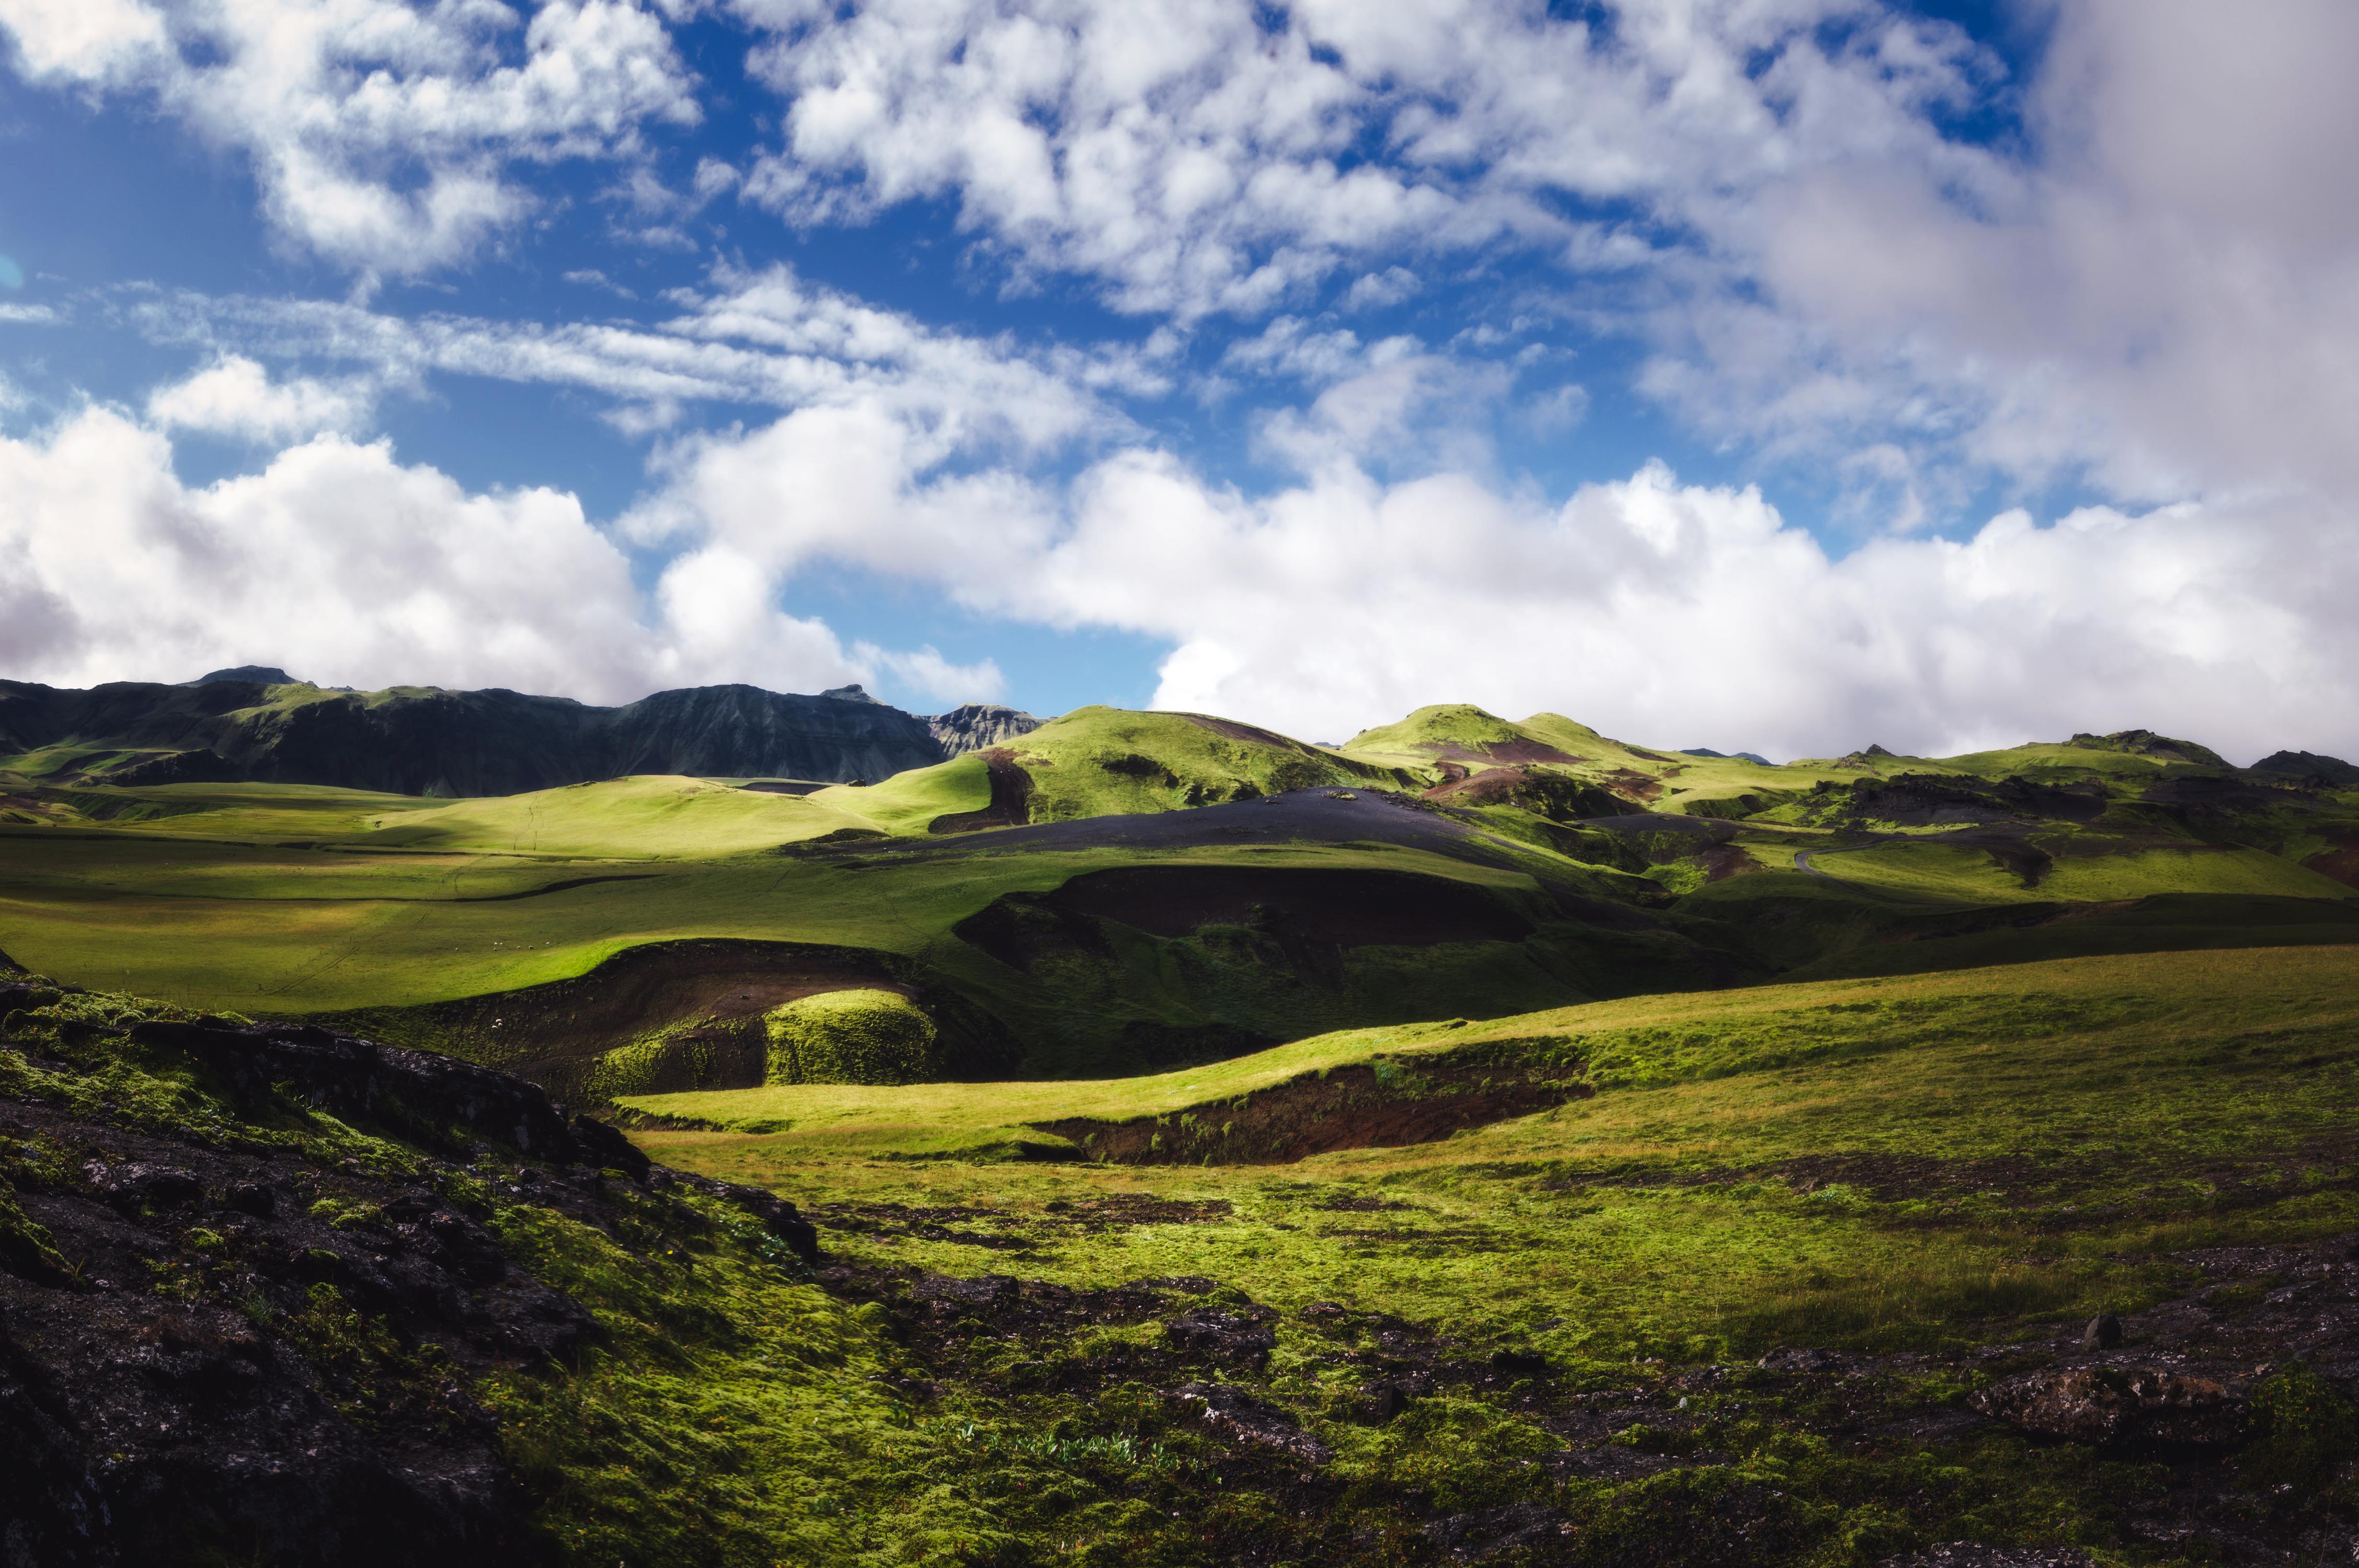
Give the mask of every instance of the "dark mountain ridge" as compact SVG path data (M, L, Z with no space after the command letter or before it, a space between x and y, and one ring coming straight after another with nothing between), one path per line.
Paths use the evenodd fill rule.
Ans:
M966 748L938 738L934 720L878 703L856 685L810 696L736 685L667 690L614 708L501 689L453 691L420 687L360 693L245 677L284 673L247 667L184 686L114 682L83 691L0 680L0 754L49 752L43 775L125 785L198 782L266 782L330 785L410 795L500 795L640 773L787 777L834 782L876 778L938 762ZM1038 726L1028 716L995 708L989 726L1011 736Z

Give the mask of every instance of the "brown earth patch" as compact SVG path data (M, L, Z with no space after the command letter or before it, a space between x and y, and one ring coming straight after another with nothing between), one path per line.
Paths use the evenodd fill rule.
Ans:
M932 835L1026 826L1030 818L1028 802L1034 787L1030 774L1016 762L1014 752L1006 747L993 747L982 752L987 767L990 790L990 803L980 810L946 815L934 819L928 827Z
M1539 741L1519 738L1495 742L1486 742L1471 748L1451 741L1430 742L1419 747L1445 766L1451 763L1478 763L1527 764L1536 762L1571 764L1587 761Z
M1533 1114L1594 1093L1588 1084L1512 1067L1383 1062L1301 1076L1237 1098L1158 1116L1116 1122L1077 1117L1032 1125L1072 1141L1091 1158L1115 1163L1288 1163L1314 1154L1346 1149L1405 1146L1444 1139L1455 1131Z
M1763 869L1744 849L1732 844L1712 846L1693 858L1704 869L1707 883L1717 882L1740 875Z
M2305 867L2347 886L2359 888L2359 843L2347 843L2337 848L2312 856L2300 862Z
M1606 776L1606 783L1614 792L1625 797L1649 803L1662 795L1664 788L1661 779L1626 768L1615 770Z
M1553 772L1538 772L1527 763L1499 767L1474 773L1452 764L1442 783L1423 792L1424 799L1447 806L1469 807L1506 805L1518 806L1548 819L1562 822L1618 811L1624 803L1616 795L1592 783Z
M1319 755L1316 750L1301 742L1268 730L1233 720L1202 714L1181 713L1175 715L1199 727L1227 739L1243 742L1264 745L1305 755Z

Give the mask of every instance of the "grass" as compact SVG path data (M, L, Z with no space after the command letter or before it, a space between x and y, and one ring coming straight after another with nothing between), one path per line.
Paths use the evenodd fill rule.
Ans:
M1145 850L1050 849L1013 852L990 833L933 836L932 823L989 802L988 764L973 755L874 784L792 797L687 778L639 777L487 800L441 801L287 785L27 788L0 830L0 947L54 973L207 1005L292 1013L415 1007L580 977L626 947L727 936L863 950L924 971L1020 1037L1042 1076L1097 1076L1347 1027L1452 1013L1490 1016L1583 999L1763 977L1957 967L2081 953L2242 942L2256 898L2313 901L2317 920L2269 923L2272 941L2349 940L2338 905L2350 892L2296 860L2359 835L2349 797L2285 795L2224 814L2179 816L2137 797L2146 782L2191 772L2131 752L2049 745L1939 762L1889 757L1776 768L1647 751L1547 713L1513 723L1465 706L1428 708L1333 751L1188 715L1082 708L1010 747L1032 781L1035 820L1178 810L1309 784L1414 794L1452 749L1484 766L1483 747L1553 746L1583 762L1543 766L1642 795L1662 810L1729 816L1734 842L1715 850L1692 834L1615 832L1547 819L1598 805L1549 806L1547 790L1458 812L1514 871L1363 843ZM987 957L954 929L1000 899L1049 893L1071 877L1119 866L1184 863L1420 871L1504 893L1543 926L1533 940L1353 948L1316 963L1238 926L1161 938L1113 925L1016 968ZM1864 845L1835 784L1910 771L1999 772L2013 765L2108 784L2104 816L2086 826L2043 822L2029 836L2054 859L2032 886L1987 854L1913 828L1911 841ZM2090 905L2011 934L1952 935L1928 927L1947 911ZM2104 913L2123 901L2196 893L2217 902L2161 923ZM838 841L873 835L923 843L925 853L863 853ZM1821 877L1790 869L1807 847Z
M1032 778L1031 816L1034 821L1057 821L1093 816L1165 811L1275 794L1292 788L1373 782L1397 785L1406 781L1387 767L1360 763L1286 738L1176 713L1131 711L1093 705L1068 714L1014 741L1009 749Z
M1962 904L2017 902L2107 902L2171 892L2283 896L2336 900L2351 897L2351 890L2314 871L2260 849L2190 844L2182 848L2138 849L2104 855L2062 855L2030 886L1983 850L1931 842L1816 850L1811 866L1843 882Z
M1288 1310L1325 1298L1375 1303L1486 1339L1526 1335L1560 1355L1746 1356L1777 1342L1935 1345L2026 1316L2040 1322L2149 1298L2168 1282L2169 1267L2121 1260L2210 1239L2316 1234L2359 1224L2351 1187L2359 1133L2359 952L2282 949L2066 960L1984 971L1597 1003L1479 1025L1352 1032L1195 1071L1103 1083L788 1088L642 1098L633 1108L751 1130L643 1132L658 1158L820 1203L985 1207L1010 1237L1051 1222L1051 1206L1128 1194L1231 1205L1223 1224L1178 1223L1033 1247L1027 1268L1060 1283L1100 1286L1143 1275L1208 1274ZM1054 1141L1026 1124L1066 1116L1176 1118L1294 1076L1373 1060L1379 1052L1404 1062L1488 1053L1585 1063L1596 1098L1411 1148L1348 1150L1279 1167L1149 1167L1007 1162L1009 1152ZM971 1243L842 1238L851 1252L948 1271L976 1266ZM1398 1219L1323 1214L1320 1203L1359 1193L1408 1205ZM1831 1156L1864 1172L1917 1170L1881 1195ZM2241 1183L2268 1201L2223 1208L2222 1193ZM1805 1189L1783 1167L1820 1164L1821 1183Z
M869 786L831 786L808 798L815 807L839 812L853 825L893 834L925 834L938 817L981 809L991 800L986 763L980 753L970 753L935 766L908 771Z
M810 797L739 789L699 779L645 775L500 797L467 800L422 810L411 806L364 818L372 848L592 859L712 858L756 851L868 824L865 818Z
M615 1213L598 1227L531 1202L498 1159L434 1178L401 1146L288 1104L278 1137L298 1166L349 1161L443 1184L440 1197L482 1217L515 1262L588 1308L604 1333L574 1368L493 1372L472 1386L557 1558L576 1568L776 1564L1373 1564L1439 1561L1422 1522L1516 1502L1548 1509L1569 1562L1624 1564L1677 1540L1683 1562L1843 1568L1945 1540L2084 1545L2113 1568L2199 1560L2126 1537L2125 1511L2169 1496L2167 1471L1991 1430L1935 1447L1872 1424L1946 1415L1993 1373L2038 1363L2059 1324L2147 1304L2200 1284L2188 1249L2340 1233L2359 1226L2359 950L2273 950L2080 959L1984 971L1629 999L1506 1019L1349 1032L1189 1072L1101 1083L794 1087L639 1100L640 1109L729 1120L738 1130L637 1134L667 1163L772 1186L820 1218L830 1257L824 1289L741 1215L693 1193L604 1184ZM1389 1065L1402 1095L1444 1063L1582 1072L1594 1097L1408 1148L1348 1150L1280 1166L1135 1166L1011 1160L991 1135L1053 1116L1179 1116L1310 1075ZM131 1126L229 1141L255 1138L197 1078L91 1030L163 1011L122 996L58 997L7 1026L83 1042L62 1071L0 1052L5 1087ZM2256 1385L2262 1439L2218 1484L2245 1487L2256 1519L2335 1474L2358 1440L2341 1394L2297 1368ZM1201 1307L1276 1314L1266 1368L1188 1360L1169 1315L1027 1316L1056 1292L1188 1278ZM315 1361L405 1389L430 1370L358 1306L327 1296L272 1323ZM1318 1470L1221 1440L1170 1394L1187 1378L1243 1385L1332 1451ZM1705 1456L1703 1466L1625 1481L1556 1480L1539 1465L1580 1422L1628 1404L1641 1414L1598 1454ZM1934 1358L1796 1386L1753 1365L1773 1346L1930 1351ZM982 1314L904 1295L920 1273L1025 1279L1018 1305ZM1385 1424L1364 1415L1364 1381L1420 1354L1452 1373ZM0 1249L38 1270L42 1236L0 1209ZM1546 1358L1547 1382L1483 1369L1495 1349ZM1944 1358L1995 1344L1997 1361Z

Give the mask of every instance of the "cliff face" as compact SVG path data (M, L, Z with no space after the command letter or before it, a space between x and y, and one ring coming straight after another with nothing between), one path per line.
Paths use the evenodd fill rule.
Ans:
M1000 745L1041 727L1043 721L1029 714L1002 705L969 703L926 720L932 736L946 757Z
M0 751L20 753L51 746L145 750L154 754L117 765L92 755L93 777L126 783L255 781L324 784L397 793L472 795L511 794L636 773L797 777L832 782L880 778L945 758L926 719L876 702L854 686L819 696L778 694L743 685L672 690L616 708L495 689L463 693L413 687L365 693L223 678L183 687L123 682L81 691L0 681Z

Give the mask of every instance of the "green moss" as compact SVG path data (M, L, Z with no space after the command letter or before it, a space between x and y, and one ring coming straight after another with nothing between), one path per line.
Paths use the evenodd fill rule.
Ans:
M2308 1367L2297 1363L2264 1380L2253 1390L2251 1410L2258 1438L2241 1457L2243 1470L2254 1484L2265 1487L2290 1486L2310 1494L2326 1486L2347 1461L2359 1454L2359 1416L2349 1399Z
M51 1233L25 1213L12 1186L0 1183L0 1262L15 1271L37 1279L59 1281L78 1276L79 1272L57 1249Z
M766 1078L772 1084L853 1084L895 1085L921 1081L934 1075L937 1032L929 1014L898 992L858 988L794 1000L770 1011L765 1020L769 1048Z

